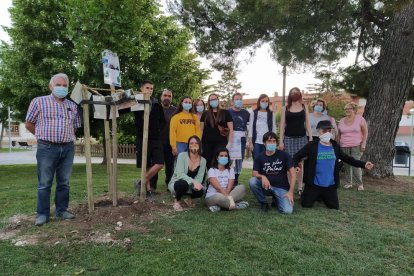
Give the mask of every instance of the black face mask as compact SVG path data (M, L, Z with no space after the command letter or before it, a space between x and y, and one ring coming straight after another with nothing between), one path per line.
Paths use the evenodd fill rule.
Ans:
M166 106L170 106L171 102L169 99L164 99L162 102L163 105Z

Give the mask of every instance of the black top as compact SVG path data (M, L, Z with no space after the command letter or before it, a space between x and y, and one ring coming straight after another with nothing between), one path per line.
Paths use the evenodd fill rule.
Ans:
M304 173L303 182L307 185L315 185L314 180L316 172L316 166L318 151L318 146L319 140L317 141L312 141L307 144L295 154L293 158L295 166L296 168L299 162L303 159L307 157L304 162ZM353 166L358 167L364 168L366 163L366 162L354 159L354 158L345 154L341 149L337 142L331 139L332 146L333 146L336 158L335 162L334 173L334 180L335 184L333 186L337 188L339 185L340 180L339 175L339 170L338 161L339 159Z
M202 115L200 121L204 123L204 126L202 139L203 141L214 142L223 142L227 143L227 137L225 136L220 135L220 133L217 124L213 129L207 119L207 111L205 111ZM229 122L233 122L232 116L228 110L221 109L220 112L224 112L223 121L217 123L221 126L227 128L227 123ZM213 116L217 116L216 112Z
M165 124L165 119L164 114L162 108L156 99L151 98L151 108L149 117L148 140L160 140L160 133ZM143 136L143 125L144 111L134 111L136 132L136 139L137 143L142 142Z
M285 136L292 136L301 137L306 136L305 120L306 118L305 108L303 106L303 110L299 112L292 112L288 110L286 110L285 115Z
M163 111L165 120L165 124L164 125L160 131L160 140L167 144L169 144L169 130L170 120L173 114L176 110L176 107L172 106L170 106L167 108L165 108L161 106L161 107Z
M200 168L200 164L194 171L192 171L189 169L188 168L187 176L188 176L194 179L197 175Z

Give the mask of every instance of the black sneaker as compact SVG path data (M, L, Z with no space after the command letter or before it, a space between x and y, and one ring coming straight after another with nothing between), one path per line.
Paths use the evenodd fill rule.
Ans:
M266 203L261 203L260 210L262 212L266 213L268 212L270 208L268 204Z
M148 201L153 202L154 200L154 195L151 191L147 191L146 193L146 197Z
M272 198L271 207L277 208L275 207L277 207L276 200L273 196Z

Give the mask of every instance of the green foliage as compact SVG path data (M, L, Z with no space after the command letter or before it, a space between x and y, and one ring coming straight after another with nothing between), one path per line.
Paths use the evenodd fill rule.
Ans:
M28 105L33 97L48 94L48 82L51 76L58 72L68 73L72 84L77 80L94 87L104 87L101 54L104 49L109 49L119 54L121 67L123 87L138 89L141 81L149 78L155 83L155 97L161 89L167 87L173 90L176 97L187 94L197 97L202 93L202 82L208 78L209 71L201 69L196 55L190 51L190 33L184 28L176 23L173 18L162 14L156 0L137 1L133 0L111 1L93 0L89 1L71 0L67 1L49 0L39 0L37 1L14 1L10 11L13 26L6 29L11 38L11 44L2 43L0 50L0 76L2 83L7 89L0 89L0 100L9 99L14 109L21 111L23 121ZM94 124L90 130L99 129Z
M238 80L237 77L238 69L237 71L237 66L230 66L226 68L225 67L223 73L222 71L221 79L220 79L215 87L215 92L219 95L221 103L226 108L230 106L230 103L233 95L238 92L240 93L241 84Z

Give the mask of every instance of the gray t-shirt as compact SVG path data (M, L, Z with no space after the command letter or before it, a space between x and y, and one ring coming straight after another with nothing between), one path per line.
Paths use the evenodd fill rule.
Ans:
M332 121L330 117L328 115L324 114L323 115L319 117L314 115L314 113L310 113L309 116L310 123L312 131L312 136L319 136L317 131L316 127L319 122L323 120L327 120Z

